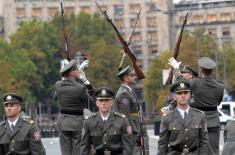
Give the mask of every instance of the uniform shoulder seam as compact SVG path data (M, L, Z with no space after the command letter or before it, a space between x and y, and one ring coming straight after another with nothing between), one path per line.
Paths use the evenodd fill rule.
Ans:
M29 118L22 118L24 122L26 122L30 124L34 124L35 122L35 121Z
M204 112L198 109L194 108L193 107L194 110L203 114L204 114Z
M85 116L85 120L89 119L97 115L97 113L92 113L91 115L87 116Z

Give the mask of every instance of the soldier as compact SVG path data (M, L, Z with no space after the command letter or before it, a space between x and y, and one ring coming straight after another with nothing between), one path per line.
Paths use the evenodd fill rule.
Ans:
M224 134L224 141L225 143L223 147L222 154L223 155L233 155L235 152L235 120L231 120L233 121L228 122L225 129Z
M81 136L83 121L84 108L88 108L88 103L94 99L88 94L88 90L93 93L93 88L90 84L90 82L86 79L85 74L82 70L78 70L77 65L73 59L61 69L61 73L64 78L63 80L56 82L55 87L55 97L59 105L60 115L57 123L59 134L61 151L63 155L79 155Z
M34 155L45 155L45 150L41 141L41 138L39 129L36 125L34 121L29 118L22 118L20 115L23 98L14 93L9 93L5 95L4 95L3 99L5 108L6 117L6 121L2 122L0 125L0 151L1 155Z
M148 155L149 153L148 137L145 123L142 118L144 117L140 115L140 111L142 110L141 104L137 101L137 97L134 91L131 87L132 86L136 83L136 75L134 71L132 70L130 66L127 66L127 67L120 71L117 75L120 79L122 83L118 91L117 92L115 99L115 111L122 113L126 115L132 128L133 132L132 136L133 146L133 155L138 155L142 154L141 151L145 152L145 155ZM141 142L141 137L142 139L143 137L142 142L144 141L144 146Z
M177 102L177 106L174 110L170 112L165 115L163 115L160 128L160 135L158 145L158 155L208 155L207 149L208 139L208 134L207 132L205 116L203 112L196 109L190 107L188 103L191 97L190 86L187 81L178 81L172 85L171 90L174 94L174 98Z
M220 129L220 125L219 114L217 110L217 106L219 106L223 98L224 86L224 85L219 82L212 77L212 74L213 70L216 66L216 64L211 58L207 57L203 57L198 60L198 63L200 67L201 75L203 77L196 77L190 80L189 80L194 100L190 105L200 110L204 111L206 117L208 134L209 138L209 142L212 153L210 154L219 154L219 145ZM180 74L179 70L179 66L181 62L177 62L174 58L170 58L172 59L169 59L169 64L175 69L174 72L174 76L175 76L177 80L183 79L187 79Z
M101 87L95 91L96 103L97 107L99 108L99 112L90 117L86 117L85 120L82 132L81 151L81 155L87 155L92 143L94 148L96 155L130 155L132 148L131 137L132 131L130 126L125 115L117 112L112 112L111 109L113 104L114 92L110 89L106 87Z
M190 67L186 65L184 65L181 71L181 75L188 79L192 79L196 77L198 77L198 73L195 71ZM168 105L162 108L161 110L163 113L167 113L172 110L176 107L176 103L174 99L173 101L173 92L171 92L167 102ZM191 97L189 105L190 104L193 102L194 102L194 101L193 97Z

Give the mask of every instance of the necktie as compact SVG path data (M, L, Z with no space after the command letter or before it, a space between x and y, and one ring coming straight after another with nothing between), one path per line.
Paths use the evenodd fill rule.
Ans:
M11 131L13 131L15 127L12 123L11 126Z
M184 122L186 122L188 115L186 111L184 113Z

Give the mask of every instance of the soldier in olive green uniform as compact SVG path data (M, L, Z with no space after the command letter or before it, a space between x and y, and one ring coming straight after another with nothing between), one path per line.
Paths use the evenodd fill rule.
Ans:
M201 71L201 76L203 77L198 77L191 79L193 80L188 80L190 83L191 88L193 97L194 98L194 102L190 103L190 107L191 106L205 112L206 117L207 125L209 140L210 147L212 152L211 154L219 154L219 145L220 129L220 125L219 114L217 110L217 106L219 106L223 98L224 89L224 85L219 82L213 78L211 74L212 74L213 70L216 66L216 64L211 58L205 57L201 57L198 61ZM169 59L169 64L175 69L174 72L174 76L175 76L177 80L185 79L180 73L178 67L179 69L180 62L178 62L173 58Z
M171 90L174 94L174 98L177 103L177 107L172 111L164 115L163 115L161 124L160 129L160 135L158 145L158 155L208 155L208 132L207 132L205 116L203 112L193 108L189 107L188 103L191 97L190 86L188 82L184 81L178 81L172 85Z
M133 132L132 136L133 144L133 155L140 155L142 151L145 152L145 155L149 155L149 148L147 131L145 123L143 119L143 116L141 116L140 111L142 114L142 107L140 103L138 102L137 97L134 91L131 87L131 86L135 84L136 76L135 72L132 70L130 66L127 66L127 67L120 71L117 75L121 80L122 84L117 92L115 99L115 111L122 113L126 115L132 128ZM141 137L143 138L144 144L143 143L141 147Z
M99 109L99 112L90 117L86 117L85 120L82 132L81 151L81 155L87 155L89 149L93 144L94 151L96 155L131 155L132 147L131 137L132 131L130 126L125 115L120 113L111 111L114 96L114 92L110 89L106 87L101 87L95 91L96 100L96 104Z
M3 97L6 115L7 117L6 121L5 121L0 124L0 154L3 155L45 155L45 150L41 141L41 138L39 129L36 125L34 121L28 118L23 118L20 116L21 106L22 101L23 103L23 98L14 93L8 93Z
M89 94L87 88L92 92L94 88L90 84L88 80L86 80L83 70L78 70L77 63L73 60L66 65L62 68L60 72L61 72L64 78L63 80L56 82L55 87L55 97L59 105L60 115L57 124L59 132L60 144L62 155L79 155L81 137L83 121L83 110L88 107L88 105L93 99ZM83 77L80 76L83 75Z
M231 120L233 121L228 122L224 131L224 142L225 142L223 147L222 154L223 155L233 155L235 152L235 120Z

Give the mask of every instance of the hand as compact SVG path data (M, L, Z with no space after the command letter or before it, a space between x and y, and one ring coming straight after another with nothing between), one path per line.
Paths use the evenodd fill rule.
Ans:
M91 83L86 79L86 76L83 70L80 70L79 79L82 80L83 83L88 85L89 84Z
M89 66L89 60L85 60L85 62L84 60L80 66L78 66L79 70L83 70L82 71Z
M178 62L174 59L176 58L171 57L168 61L168 65L169 64L175 69L179 69L179 67L181 63L182 62Z
M61 67L61 69L65 67L63 66L65 66L70 62L66 59L64 59L60 61Z

